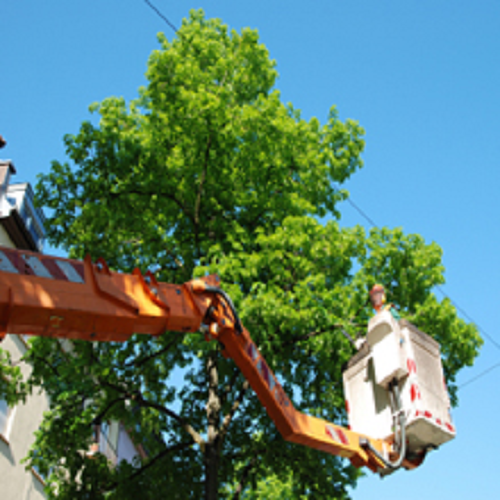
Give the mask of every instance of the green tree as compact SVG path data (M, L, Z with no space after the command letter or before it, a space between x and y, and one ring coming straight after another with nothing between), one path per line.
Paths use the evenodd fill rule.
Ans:
M276 68L254 30L230 31L218 20L206 20L202 12L192 12L172 41L160 35L161 49L153 52L148 62L147 85L129 105L121 98L110 98L90 108L100 119L84 122L78 134L64 137L69 163L54 162L50 173L41 176L37 189L38 202L50 209L47 227L49 241L67 250L72 257L101 256L116 270L155 269L159 280L179 283L208 271L218 273L237 306L241 318L298 409L337 422L345 421L340 368L353 352L339 328L354 334L364 330L370 311L366 303L368 286L383 281L402 313L443 344L446 375L452 389L457 370L472 363L481 342L475 328L462 322L449 302L438 302L432 293L433 286L444 282L440 248L399 230L373 229L368 236L361 227L341 228L338 223L338 203L348 195L338 187L362 166L363 130L353 121L342 122L333 107L323 125L315 118L306 122L292 105L284 105L276 88ZM347 487L354 485L360 473L338 457L284 442L232 361L223 358L217 345L205 342L203 335L168 333L154 340L137 336L124 344L75 342L69 351L50 339L34 338L27 359L33 366L30 387L44 387L53 403L36 438L30 460L57 485L58 498L144 498L252 498L281 491L288 498L348 498ZM148 452L148 458L112 469L102 456L90 461L80 452L90 447L92 425L108 419L121 421Z

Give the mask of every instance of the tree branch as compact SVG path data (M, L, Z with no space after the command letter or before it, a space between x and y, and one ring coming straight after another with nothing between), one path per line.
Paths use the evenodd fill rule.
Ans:
M152 191L150 192L141 190L137 188L132 188L125 191L110 191L106 194L111 198L117 198L121 196L133 194L150 197L154 195L166 198L175 203L190 220L195 224L195 220L193 215L186 205L179 200L177 198L175 195L169 192L164 192Z
M235 414L242 402L247 390L250 387L249 382L245 380L240 390L238 395L233 404L228 414L224 418L223 422L219 431L219 449L221 448L223 440L228 430L230 424Z
M153 458L121 482L125 484L133 480L158 462L167 455L172 452L175 452L189 447L193 444L190 442L181 442L166 448ZM114 482L106 487L106 491L109 492L116 488L119 484L119 482Z
M39 356L33 355L33 356L36 360L40 361L46 365L52 372L55 376L59 378L60 376L58 369L54 366L45 358L43 358Z
M98 425L96 424L100 424L102 420L108 411L116 404L121 401L125 401L128 399L126 396L122 396L115 399L106 406L93 420L93 424Z
M205 500L213 500L217 499L219 482L218 478L220 453L218 443L219 436L218 425L220 414L220 399L218 395L218 383L219 383L217 362L218 350L213 350L208 353L207 366L208 398L206 407L207 415L207 440L204 457L205 473Z
M218 394L218 382L217 351L213 350L209 354L207 362L208 396L206 411L207 409L208 430L207 428L208 441L210 444L214 443L218 436L218 423L220 411L220 400Z
M126 367L130 366L135 365L135 367L139 367L151 360L161 355L169 350L178 339L177 337L183 336L187 333L184 332L176 332L171 335L175 338L163 348L158 351L138 360L137 359L129 362L122 366Z
M282 349L290 345L319 336L324 334L329 333L329 330L324 330L320 331L312 331L305 334L299 336L295 336L288 339L283 339L281 348ZM339 324L335 324L330 328L335 329L342 329L343 326Z
M203 190L204 183L206 179L208 168L209 153L211 146L211 141L212 139L210 133L209 134L207 144L205 152L204 165L199 185L195 204L194 219L195 225L198 226L200 221L199 220L199 215L201 203L201 199Z
M197 431L189 424L185 418L177 414L171 410L167 408L162 405L149 401L143 398L142 394L138 393L133 399L142 407L147 407L155 409L164 414L168 416L177 422L192 438L195 443L199 445L202 450L204 449L205 445L205 441Z
M171 418L179 424L192 438L194 442L200 446L204 450L205 442L201 436L187 421L187 420L171 410L160 404L145 399L140 391L132 391L125 387L113 383L99 377L98 382L123 394L126 399L130 399L136 402L140 406L155 409L161 413Z
M249 461L245 466L242 473L241 478L236 488L235 492L233 496L233 500L239 500L242 492L243 492L244 487L250 476L250 474L257 461L258 455L260 454L260 450L256 449L252 457Z
M230 392L236 383L236 381L242 374L240 370L235 366L234 365L233 372L228 384L224 387L224 391L220 397L221 401L221 406L225 404L227 400L229 392Z
M192 442L181 442L166 448L166 449L161 452L153 459L149 460L147 464L146 464L137 471L132 474L127 480L128 481L133 479L144 472L144 471L148 469L165 456L171 452L178 451L192 446Z

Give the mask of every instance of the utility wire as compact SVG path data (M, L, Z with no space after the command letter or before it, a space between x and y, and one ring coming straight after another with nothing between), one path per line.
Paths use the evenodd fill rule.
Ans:
M147 0L143 0L161 19L176 33L178 33L178 30L172 22L154 5L153 5L151 1Z
M445 293L438 284L436 287L444 297L448 298L457 310L460 311L463 316L471 322L474 323L482 335L490 341L496 348L500 350L500 344L479 325L468 315L466 311L462 308ZM461 389L476 381L491 372L496 368L500 367L500 363L499 361L485 370L464 383L458 386Z
M462 308L444 292L440 286L436 284L436 287L444 297L449 299L456 309L467 319L472 323L474 323L483 336L487 338L496 348L500 350L500 344L490 335L476 322L468 315L466 311Z
M491 366L487 369L477 375L466 382L458 386L461 389L469 385L496 369L496 368L500 367L500 362L497 362L497 363Z
M378 227L378 226L358 205L354 203L350 196L345 200L369 223L372 227Z

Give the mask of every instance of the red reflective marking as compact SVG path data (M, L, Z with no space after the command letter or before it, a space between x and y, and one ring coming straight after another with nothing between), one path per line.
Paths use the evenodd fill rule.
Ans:
M417 372L417 368L416 363L413 359L409 358L407 360L407 367L410 374L412 373L416 373Z
M332 439L336 440L334 436L332 434L332 430L331 426L327 425L326 427L325 425L325 431L326 435L330 437Z
M63 273L65 272L57 265L56 260L62 263L63 262L67 262L80 277L83 283L84 281L85 283L85 276L84 265L82 262L74 261L64 261L60 259L52 259L52 260L58 269ZM71 281L71 278L68 278L64 273L64 279Z
M21 274L30 275L36 276L36 274L32 267L19 255L17 265L20 270Z
M412 384L410 389L410 393L411 401L414 402L416 398L417 399L421 399L421 395L417 384Z
M339 436L341 442L345 445L347 445L349 442L347 437L344 432L340 429L338 427L337 431L337 435Z
M436 419L436 421L438 425L442 425L442 421L440 419Z
M275 384L274 377L273 377L269 368L266 362L265 362L263 358L260 358L257 364L257 367L260 373L271 390L274 388Z
M19 253L15 251L3 248L2 251L6 256L12 265L17 269L20 274L30 274L26 272L27 268L26 262L21 258Z
M348 413L350 412L350 407L349 402L346 398L345 402L345 406L347 414Z
M325 433L333 440L337 442L341 442L342 444L346 445L350 442L349 441L346 435L341 428L336 428L332 425L329 424L325 426Z
M66 276L57 265L54 261L54 259L48 258L44 259L42 259L42 263L50 273L53 277L53 278L61 280L68 281L68 279Z
M83 281L85 281L85 277L84 264L79 262L73 262L72 265L76 272L79 274Z
M19 271L17 264L14 257L16 256L6 249L2 248L2 252L3 252L5 256L13 267L17 269Z
M427 411L425 411L424 414L425 417L428 418L432 418L432 416L431 412Z
M253 361L255 361L257 357L257 350L253 342L251 341L247 342L246 351L249 356L252 360Z

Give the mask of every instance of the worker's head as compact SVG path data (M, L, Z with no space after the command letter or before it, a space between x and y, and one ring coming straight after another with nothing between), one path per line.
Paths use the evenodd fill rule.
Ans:
M382 308L386 301L385 291L383 286L380 284L375 284L372 288L369 293L371 302L374 309L378 311Z

